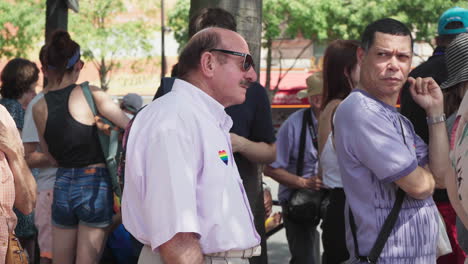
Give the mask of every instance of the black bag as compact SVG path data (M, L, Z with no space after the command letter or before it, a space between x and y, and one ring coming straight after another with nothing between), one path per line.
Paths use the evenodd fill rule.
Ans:
M295 189L291 195L287 205L288 210L287 215L293 221L300 223L312 223L317 226L321 219L325 216L329 201L328 199L329 195L329 191L326 189L322 189L318 191L307 189ZM296 175L302 176L303 172L304 158L306 135L306 130L309 129L315 148L317 149L317 138L314 125L311 116L311 110L310 108L304 111L300 141L298 159L296 170Z

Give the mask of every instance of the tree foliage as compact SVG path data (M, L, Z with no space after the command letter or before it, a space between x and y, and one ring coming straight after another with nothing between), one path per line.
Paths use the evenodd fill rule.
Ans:
M413 33L416 41L423 41L431 44L431 40L436 36L438 19L443 12L451 7L458 6L468 8L468 3L464 0L378 0L263 0L263 12L262 31L263 45L267 50L266 62L267 68L266 88L269 89L271 65L271 52L273 40L284 38L294 38L299 34L315 43L326 43L335 39L354 39L359 40L364 29L368 24L376 20L387 17L398 19L407 25ZM169 25L174 30L176 39L182 47L187 42L188 15L190 4L189 0L179 0L174 9L169 13Z
M0 58L4 58L9 59L15 57L26 57L31 50L33 50L44 37L44 28L45 6L40 1L32 0L23 0L19 1L0 1Z
M283 30L291 36L296 36L300 31L305 38L321 42L326 42L336 39L359 39L364 28L371 22L381 18L390 17L400 20L408 26L415 35L416 40L429 42L436 34L438 18L446 9L456 6L467 7L467 2L462 0L435 0L431 1L421 0L408 1L404 0L297 0L293 1L287 0L264 0L264 39L278 37Z
M188 40L188 30L189 18L190 4L190 0L178 0L174 8L169 11L168 18L168 25L174 33L174 37L179 44L179 49L185 46Z
M69 30L80 45L85 58L93 62L99 73L102 90L109 90L110 73L121 66L120 62L122 58L135 57L145 57L149 56L152 49L152 34L156 28L155 23L143 14L137 17L122 16L126 11L126 7L122 0L80 0L80 13L69 15ZM147 12L155 13L155 11L147 8Z

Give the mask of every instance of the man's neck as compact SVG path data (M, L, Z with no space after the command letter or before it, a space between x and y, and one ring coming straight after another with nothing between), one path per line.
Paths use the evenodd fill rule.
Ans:
M388 105L393 107L397 104L399 93L396 93L392 95L388 95L377 93L376 94L375 89L367 89L364 87L361 86L357 88L359 88L365 91L371 95L372 96Z
M216 92L213 90L207 82L199 78L193 76L189 76L185 81L188 82L202 91L211 97L225 107L225 108L230 106L231 105L226 105L222 102L221 102L217 96Z

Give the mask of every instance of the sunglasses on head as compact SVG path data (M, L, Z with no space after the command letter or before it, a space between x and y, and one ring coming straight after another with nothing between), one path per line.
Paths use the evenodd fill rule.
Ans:
M247 71L246 72L250 70L250 68L255 66L253 60L252 56L249 54L233 51L229 50L219 49L211 49L210 52L215 51L237 56L244 57L243 65L242 67L243 71Z

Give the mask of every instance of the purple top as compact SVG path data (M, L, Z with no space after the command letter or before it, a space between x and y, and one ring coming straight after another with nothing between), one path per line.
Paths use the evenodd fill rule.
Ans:
M303 114L306 109L302 109L297 111L290 115L280 128L277 134L277 142L276 140L277 154L276 161L270 164L271 167L276 168L282 168L291 173L296 174L296 170L302 125ZM313 144L309 128L306 131L306 143L304 157L303 177L308 178L317 174L318 170L318 154ZM291 189L281 184L280 183L278 195L279 202L283 204L288 200L291 193ZM311 110L312 119L315 129L314 133L317 135L317 126L318 128L317 120L312 111Z
M351 207L357 227L357 233L360 255L367 256L375 242L379 232L394 203L397 186L393 182L409 174L418 166L426 166L428 159L427 146L420 137L415 134L414 129L410 121L397 112L396 108L388 105L373 97L363 90L355 90L339 105L335 117L335 143L345 192L347 200L347 208ZM379 263L435 263L436 245L438 231L437 210L432 197L422 200L413 199L407 195L404 201L397 221L382 252ZM346 221L346 229L347 245L352 258L354 255L354 246L348 219ZM348 209L344 215L348 218Z

